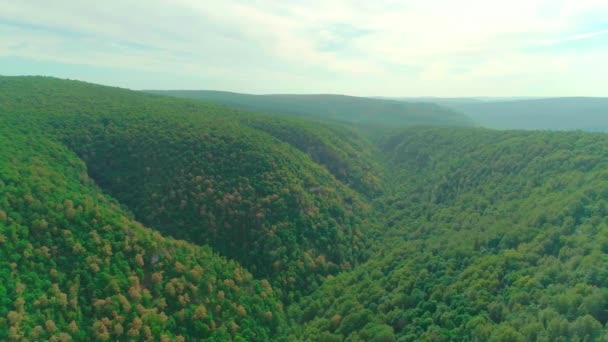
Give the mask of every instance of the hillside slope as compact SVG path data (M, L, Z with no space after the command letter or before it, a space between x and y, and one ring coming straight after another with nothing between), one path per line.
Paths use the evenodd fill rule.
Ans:
M254 95L215 91L173 91L151 90L146 92L177 97L194 99L231 106L237 108L277 114L289 115L312 119L330 120L353 124L385 126L436 125L465 126L472 126L472 121L467 117L457 112L429 103L409 103L397 101L338 95Z
M378 152L374 145L352 130L346 127L328 123L322 124L296 118L260 116L251 114L239 121L250 127L256 128L292 145L308 155L312 160L323 166L339 180L362 194L372 197L380 194L383 175L383 168L377 157Z
M0 276L0 340L57 340L167 340L183 341L195 338L207 338L213 341L238 340L266 340L275 338L284 319L280 302L268 282L255 280L248 272L235 263L218 256L207 247L201 247L167 238L137 222L112 199L102 193L88 177L84 163L73 153L38 129L26 118L1 112L0 139Z
M460 127L345 125L250 112L208 103L44 77L0 77L0 254L0 340L125 340L149 340L163 336L163 340L416 341L593 341L608 339L608 134L576 132L501 131ZM357 133L363 131L374 145Z
M132 211L138 220L164 233L199 244L208 244L224 255L238 260L256 276L270 278L284 296L296 296L313 288L327 275L349 268L364 257L368 210L358 194L340 182L322 166L313 162L306 154L260 130L241 123L250 114L224 107L71 81L43 78L1 78L0 83L0 113L14 113L30 119L33 125L42 127L78 154L87 164L90 174L100 186Z
M370 340L395 341L439 340L518 341L599 340L608 336L605 328L608 318L605 308L608 303L608 171L608 135L581 133L501 132L478 129L410 129L384 140L382 145L390 164L388 172L391 192L375 208L386 217L386 234L377 243L368 262L327 282L311 296L290 308L290 316L295 322L291 339L311 341L322 340Z

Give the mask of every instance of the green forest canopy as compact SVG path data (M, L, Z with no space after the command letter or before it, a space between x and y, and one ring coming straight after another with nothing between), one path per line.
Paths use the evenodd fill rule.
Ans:
M219 256L209 248L167 238L135 221L117 202L106 195L89 179L84 163L73 153L39 129L23 124L24 119L3 113L0 131L0 256L0 340L140 340L160 339L182 341L194 337L215 340L266 340L275 336L283 320L282 305L268 281L255 281L250 273L237 264Z
M0 339L98 339L363 341L534 341L586 341L607 339L608 273L608 136L599 133L503 131L458 127L411 127L394 130L373 128L363 137L349 127L242 111L188 99L178 99L72 81L38 77L0 77L0 87L0 283Z
M328 170L334 164L344 164L345 168L354 170L351 176L340 169L339 177L377 190L379 180L366 176L369 171L357 169L358 160L352 159L343 148L343 155L330 153L334 148L317 139L299 142L297 146L315 156L315 149L331 151L323 160L328 169L316 163L308 155L255 127L262 126L271 131L277 118L259 118L255 115L224 107L77 82L43 78L5 78L0 85L0 110L15 115L26 115L33 126L38 124L78 154L87 165L90 174L102 188L130 209L138 220L169 235L199 244L209 244L221 253L242 263L257 276L267 277L290 297L303 290L314 287L324 276L349 268L364 257L366 240L362 232L367 224L366 205L359 194L335 178ZM282 126L299 128L297 121L285 121ZM340 143L339 137L334 135L326 140ZM361 151L361 157L370 156L370 152Z

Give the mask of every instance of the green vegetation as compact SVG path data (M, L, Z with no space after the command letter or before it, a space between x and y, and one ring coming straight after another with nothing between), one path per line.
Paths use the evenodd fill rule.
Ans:
M439 340L520 341L598 340L606 337L608 294L608 201L608 135L581 133L500 132L477 129L411 129L383 140L382 146L389 160L390 192L377 203L377 210L386 216L386 232L376 245L370 261L327 282L314 294L291 307L289 316L294 320L293 334L303 340L368 341L374 337L383 341Z
M352 124L382 126L380 127L392 126L433 125L468 126L474 124L468 117L452 110L430 103L410 103L398 101L339 95L254 95L215 91L169 91L151 90L150 93L193 99L222 104L238 108L277 114L296 116L310 119L335 121Z
M278 100L268 110L280 114L290 102L297 118L253 113L209 103L42 77L0 77L0 294L0 340L145 340L444 341L590 341L608 339L608 134L575 132L498 131L461 127L384 127L370 122L362 106L345 125L336 123L361 101L345 97L348 105L297 96L259 97ZM334 123L307 121L303 117L332 118ZM440 125L447 122L431 115L424 118Z
M342 184L327 171L298 150L261 131L238 123L249 115L223 107L112 88L46 78L5 78L0 85L0 110L29 116L48 129L86 162L90 173L100 186L132 211L138 220L167 234L199 244L208 244L221 253L242 263L256 276L269 277L285 297L294 297L315 287L325 276L349 268L364 257L365 247L366 206L360 199L358 194Z
M189 337L208 338L215 341L236 340L267 340L276 335L283 319L282 306L269 283L255 281L249 273L235 263L218 256L208 248L166 238L134 221L116 202L102 193L87 176L84 164L63 146L31 126L23 124L21 118L3 113L0 129L0 264L0 340L156 340L184 340Z
M244 124L256 128L292 145L308 155L316 162L324 166L339 180L361 193L370 196L378 195L381 191L382 168L374 155L377 151L369 142L363 139L352 130L335 125L325 124L321 125L317 123L304 120L283 117L279 120L275 117L259 116L253 114L242 120Z

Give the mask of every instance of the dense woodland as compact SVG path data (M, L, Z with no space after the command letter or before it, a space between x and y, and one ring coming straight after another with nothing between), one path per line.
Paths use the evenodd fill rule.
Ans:
M315 286L324 276L349 268L364 257L366 242L361 230L367 223L367 205L356 192L339 182L332 174L294 147L239 121L249 119L246 114L227 108L75 82L41 78L7 81L2 93L3 111L26 115L36 121L79 155L87 165L90 174L104 190L128 207L139 221L172 236L199 244L210 244L219 252L242 263L257 276L268 278L290 297ZM28 102L27 106L19 105L22 100ZM300 147L308 150L305 141Z
M590 341L606 338L608 294L608 138L605 134L529 132L514 131L502 132L478 129L410 129L380 141L393 179L388 180L387 193L375 203L376 210L385 214L385 234L376 244L369 262L326 283L310 297L291 307L290 316L297 322L294 334L304 339L366 341L375 336L377 340L492 341Z
M382 128L383 122L341 124L319 111L297 118L249 112L220 105L44 77L0 77L0 340L68 340L355 341L590 341L608 339L608 136L601 133L521 131L497 131L468 127L420 126L404 117L402 128Z
M219 256L209 248L167 238L139 223L114 200L103 193L87 175L85 165L75 154L40 131L23 125L19 117L3 115L0 131L0 245L0 340L22 341L53 340L170 340L181 341L204 338L215 341L236 340L266 340L274 337L283 321L283 305L269 282L255 280L251 274L236 263Z

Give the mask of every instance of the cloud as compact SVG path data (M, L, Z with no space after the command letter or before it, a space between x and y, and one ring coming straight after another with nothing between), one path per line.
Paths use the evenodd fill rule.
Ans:
M556 40L551 41L544 43L547 45L555 45L567 42L583 40L591 38L593 38L601 36L608 35L608 29L604 30L603 30L572 35Z
M364 2L351 0L321 1L282 1L268 0L246 1L151 0L147 1L109 0L91 6L85 2L57 0L48 3L35 0L21 0L4 4L0 16L0 55L29 59L116 69L116 84L136 88L163 88L165 84L176 85L183 78L180 88L210 88L259 93L294 92L329 92L362 95L502 95L488 92L499 88L492 84L496 77L513 78L513 82L521 85L521 92L539 94L538 82L520 83L522 69L542 80L557 69L545 60L560 60L559 68L585 72L593 67L599 72L598 58L591 58L594 64L583 67L576 65L578 59L589 56L589 50L559 52L532 49L542 42L555 44L601 36L608 31L589 24L602 21L608 13L606 1L590 0L515 0L507 2L474 0L383 1ZM128 70L168 75L164 81L160 78L153 84L138 81ZM487 93L467 94L463 82ZM598 92L590 83L588 89Z

